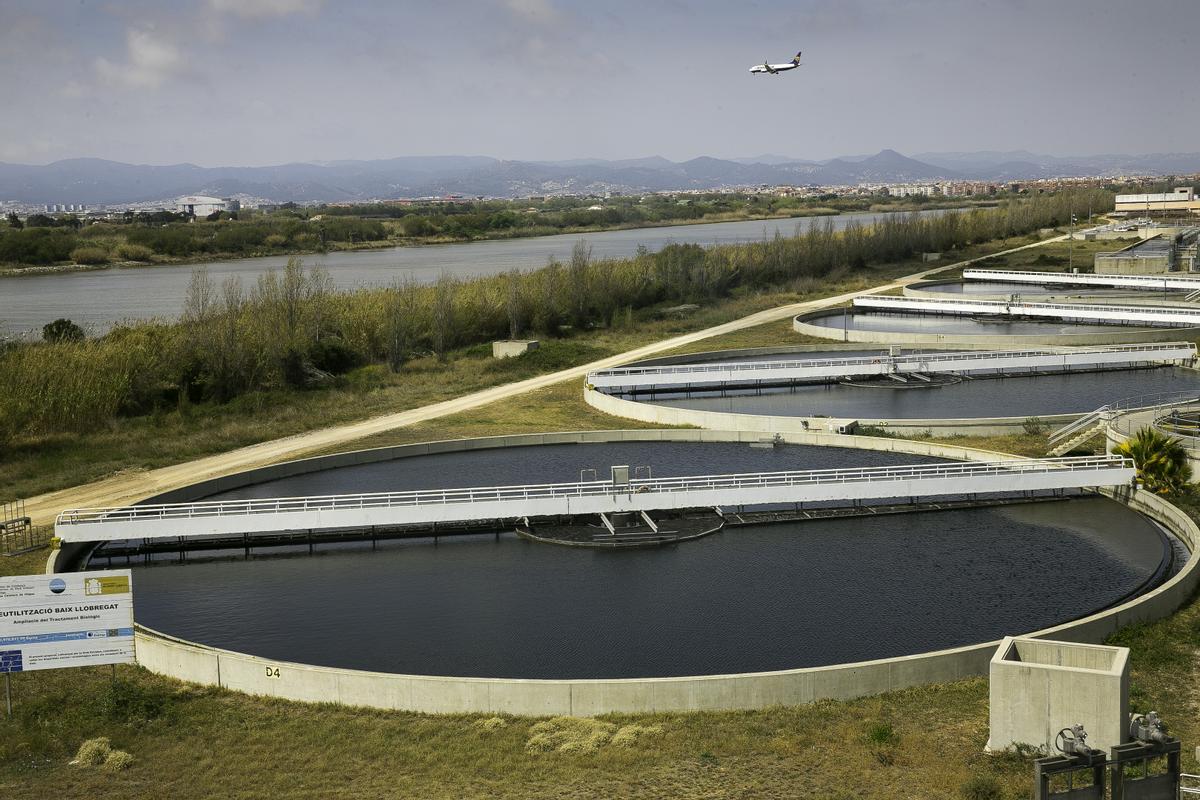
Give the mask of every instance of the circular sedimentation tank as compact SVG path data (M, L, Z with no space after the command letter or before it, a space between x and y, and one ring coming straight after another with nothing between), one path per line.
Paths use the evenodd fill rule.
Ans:
M560 679L621 678L765 672L906 655L983 642L1076 619L1120 602L1166 576L1172 550L1159 526L1121 504L1097 496L979 508L816 520L731 528L685 544L651 550L595 551L538 544L507 533L330 545L308 554L243 557L240 549L177 565L168 554L134 568L138 623L189 641L282 661L391 673L499 678ZM929 457L843 448L788 445L760 449L744 443L642 440L494 448L481 441L461 451L321 468L322 460L307 463L302 473L227 489L210 500L568 481L590 468L605 476L610 465L648 466L656 477L931 462ZM100 549L91 566L108 566Z

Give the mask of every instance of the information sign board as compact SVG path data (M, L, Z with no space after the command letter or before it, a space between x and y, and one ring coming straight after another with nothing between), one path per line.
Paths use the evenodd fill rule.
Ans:
M0 673L134 662L132 571L127 569L56 574L0 577Z

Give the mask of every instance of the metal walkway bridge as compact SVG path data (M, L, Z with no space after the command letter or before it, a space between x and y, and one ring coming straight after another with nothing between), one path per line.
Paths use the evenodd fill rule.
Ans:
M221 501L66 510L57 517L54 534L66 542L251 535L257 533L386 527L484 520L497 520L712 507L728 507L828 501L849 501L1052 490L1128 484L1135 473L1131 460L1108 455L1056 459L1024 459L993 462L959 462L888 467L754 473L667 478L627 479L628 468L614 468L614 480L567 483L290 498Z
M1073 286L1113 288L1126 288L1134 290L1157 291L1182 290L1191 291L1200 289L1200 277L1176 274L1156 275L1103 275L993 269L963 269L963 279L968 280L1051 286Z
M854 298L854 307L903 313L926 313L948 315L987 315L1037 317L1064 320L1135 324L1158 327L1200 326L1200 308L1154 306L1069 303L1041 303L974 300L938 300L918 298L886 296L869 296Z
M1075 368L1128 366L1193 361L1197 354L1196 344L1189 342L1086 347L1068 349L1040 349L887 354L806 360L759 361L623 367L589 373L586 384L597 389L644 391L743 385L772 385L882 376L961 374L1026 370L1064 370Z

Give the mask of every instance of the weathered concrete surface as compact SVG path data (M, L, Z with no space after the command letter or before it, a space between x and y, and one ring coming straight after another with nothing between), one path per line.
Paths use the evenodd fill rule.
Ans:
M492 343L492 357L499 359L517 357L540 347L540 342L537 340L499 340Z
M986 750L993 751L1011 749L1017 743L1043 748L1047 754L1056 754L1055 741L1060 730L1078 724L1083 724L1089 746L1106 752L1127 740L1129 708L1129 648L1037 639L1006 637L997 649L989 665L990 735Z

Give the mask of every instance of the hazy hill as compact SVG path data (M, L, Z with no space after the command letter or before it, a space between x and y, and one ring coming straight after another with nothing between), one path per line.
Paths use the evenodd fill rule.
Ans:
M924 153L912 158L887 148L871 156L849 156L817 162L773 154L737 159L701 157L678 163L658 156L620 160L584 159L550 162L503 161L483 156L421 156L374 160L349 160L256 167L201 167L191 164L159 166L129 164L90 158L70 159L39 166L0 163L0 200L34 203L83 203L95 205L162 200L186 194L245 194L280 201L353 201L453 194L498 197L613 191L631 192L682 189L710 189L761 184L843 184L904 182L945 179L1016 180L1056 176L1140 174L1182 174L1200 170L1200 154L1106 155L1079 157L1046 156L1023 151Z

